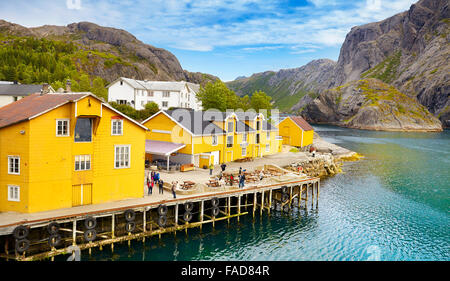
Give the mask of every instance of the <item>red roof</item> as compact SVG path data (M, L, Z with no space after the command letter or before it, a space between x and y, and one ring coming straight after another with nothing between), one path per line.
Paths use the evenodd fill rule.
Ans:
M41 95L36 93L0 108L0 128L1 128L24 121L29 120L44 113L69 102L75 101L89 94L86 93L70 94L47 94Z
M299 116L291 116L290 118L304 131L308 131L313 130L312 126L306 121L301 117Z

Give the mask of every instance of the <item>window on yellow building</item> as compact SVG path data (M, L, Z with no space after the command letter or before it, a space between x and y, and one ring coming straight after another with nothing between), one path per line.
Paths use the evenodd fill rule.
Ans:
M8 201L14 201L19 202L20 200L20 187L16 185L8 185Z
M130 145L115 145L115 168L129 168L130 166Z
M270 132L267 132L266 134L266 138L269 139L270 139Z
M218 136L217 135L213 135L212 138L212 145L214 145L214 146L218 144Z
M8 156L8 174L20 175L20 157L18 156Z
M79 155L75 156L75 170L77 171L90 170L91 166L91 156L89 155Z
M270 152L270 146L268 143L265 148L266 153L267 152Z
M256 134L256 142L255 140L256 144L258 144L260 143L260 134Z
M233 122L231 121L232 122L228 122L228 127L227 132L229 133L233 132Z
M57 119L56 122L56 136L69 136L69 119Z
M75 142L91 142L92 140L92 120L89 118L78 118L75 127Z
M247 149L248 148L244 147L242 149L242 154L243 156L247 155Z
M245 132L243 135L243 142L247 142L248 136L247 132L246 134Z
M112 133L110 134L115 135L123 135L123 120L119 119L112 119L111 121Z
M233 145L233 136L227 136L227 147L232 147Z
M257 121L256 126L256 130L260 130L260 121Z

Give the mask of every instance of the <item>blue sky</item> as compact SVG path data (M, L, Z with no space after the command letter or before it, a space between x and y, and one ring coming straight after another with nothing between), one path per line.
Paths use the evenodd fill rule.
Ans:
M171 51L179 60L183 68L189 71L209 73L217 76L224 81L234 80L238 76L249 76L254 73L270 70L299 67L314 59L325 58L337 60L339 55L340 47L351 27L385 19L397 13L406 11L416 0L359 0L355 1L341 0L221 0L139 0L135 1L125 0L0 0L0 19L31 27L45 25L66 25L74 22L89 21L97 24L126 30L145 43Z

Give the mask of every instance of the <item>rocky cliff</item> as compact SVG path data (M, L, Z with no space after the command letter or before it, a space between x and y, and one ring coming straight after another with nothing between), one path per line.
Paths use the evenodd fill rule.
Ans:
M429 112L426 107L420 104L414 99L398 91L395 87L373 78L369 78L350 82L338 87L323 92L315 99L303 110L302 114L308 122L319 123L327 123L352 128L374 130L401 131L442 131L442 126L438 119Z
M394 86L402 92L417 100L429 110L432 114L440 119L444 126L450 127L450 20L449 0L420 0L407 11L400 13L382 21L355 27L348 33L340 51L339 60L335 63L329 60L326 66L313 68L306 67L257 74L245 80L234 81L228 83L229 87L242 94L249 94L249 90L257 90L261 89L268 92L279 92L274 104L284 110L297 111L302 109L313 100L313 98L326 89L330 89L364 78L375 78ZM295 89L304 88L309 94L296 94ZM286 100L290 101L284 104L280 103ZM280 85L284 85L280 92Z
M78 61L79 67L91 75L99 76L110 82L121 76L138 79L147 80L174 80L178 81L183 80L195 83L203 83L207 81L212 81L219 78L208 74L198 73L193 73L183 70L177 58L167 50L155 47L149 44L145 44L128 32L123 30L108 27L104 27L88 22L73 23L66 26L51 26L47 25L33 28L28 28L12 23L0 20L0 32L4 34L18 36L28 36L75 43L80 49L92 51L85 61ZM105 58L97 53L110 54L119 58L120 62L105 66Z
M411 6L409 10L382 21L352 28L348 34L341 48L340 55L334 73L334 78L329 88L335 87L362 78L377 78L398 88L401 92L418 99L420 103L426 106L430 112L439 117L445 123L448 118L450 101L449 97L450 89L450 17L449 2L445 0L422 0Z
M298 68L288 69L284 69L277 72L270 71L254 74L251 77L241 78L227 83L227 86L234 90L237 94L242 96L247 94L251 95L255 91L262 90L272 97L272 99L281 110L290 110L294 105L294 109L302 107L296 104L302 99L307 101L318 95L316 93L326 90L331 81L336 62L328 59L321 59L312 61L306 65Z

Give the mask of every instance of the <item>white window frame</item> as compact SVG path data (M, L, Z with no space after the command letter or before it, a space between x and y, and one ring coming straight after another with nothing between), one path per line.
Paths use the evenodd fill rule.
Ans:
M229 121L228 123L227 121L227 133L232 133L234 130L234 123L233 121ZM231 127L230 125L231 123Z
M242 155L245 156L247 155L247 147L242 147Z
M74 170L77 171L84 171L91 170L92 165L91 156L92 155L76 155L75 157ZM87 168L87 163L89 163L89 168ZM79 163L78 166L78 170L77 167L77 162ZM83 163L84 165L83 169L82 167L81 169Z
M147 97L154 97L154 92L150 90L147 90Z
M66 137L70 136L70 119L56 119L56 130L55 128L56 136L59 137ZM67 130L66 134L58 134L58 123L60 122L67 122Z
M121 169L130 168L131 166L131 145L114 145L114 168L117 169ZM116 158L118 157L117 152L117 148L119 148L119 154L121 148L128 148L128 159L126 159L124 158L123 160ZM125 165L126 160L128 160L128 165ZM117 162L119 162L119 166L117 166ZM121 162L123 162L123 166L122 164ZM119 156L120 158L120 153ZM117 161L118 160L120 161Z
M244 133L243 136L243 142L247 143L248 141L248 133Z
M114 136L122 136L123 134L123 119L111 119L111 135ZM114 127L114 123L115 123L118 122L120 123L120 130L121 128L120 132L117 132L117 127L115 132Z
M218 136L216 135L212 135L212 146L217 146L218 144Z
M270 139L270 132L269 130L266 134L266 138L269 139Z
M270 144L266 144L265 150L266 152L270 152Z
M168 107L168 101L162 101L162 107ZM165 104L167 105L164 105Z
M16 185L8 185L8 201L20 202L20 186Z
M20 156L8 156L8 164L7 166L8 170L8 174L15 175L20 175ZM16 162L14 161L17 160L17 168L18 172L15 172L16 164L16 163L12 163L14 164L11 166L11 162L12 161ZM11 167L14 167L13 168L13 170L11 172Z
M164 98L170 98L170 91L163 91L162 96Z
M231 135L226 137L227 144L227 148L233 147L234 143L234 136ZM230 137L232 141L230 142L228 141L229 139ZM232 144L231 145L231 146L228 145Z

